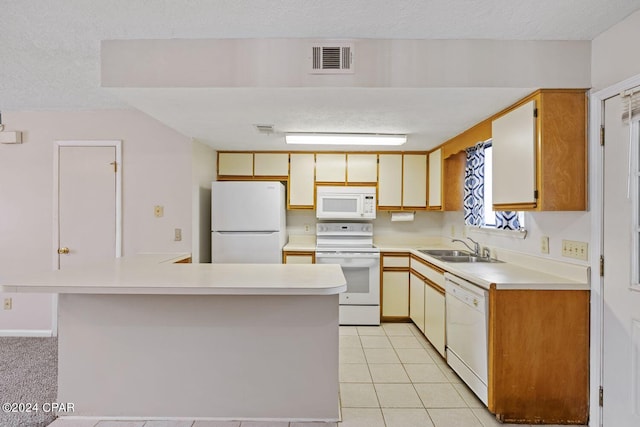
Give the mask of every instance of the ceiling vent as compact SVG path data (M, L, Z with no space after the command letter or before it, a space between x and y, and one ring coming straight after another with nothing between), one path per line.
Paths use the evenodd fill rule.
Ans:
M351 74L354 72L353 67L353 54L354 52L353 45L349 43L330 43L326 44L313 44L311 47L311 60L310 62L311 68L310 74Z
M274 130L274 125L268 124L254 124L254 126L259 133L262 134L273 134Z

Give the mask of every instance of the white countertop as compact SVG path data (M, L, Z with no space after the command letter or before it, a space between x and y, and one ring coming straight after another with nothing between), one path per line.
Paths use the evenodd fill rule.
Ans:
M416 244L408 244L408 245L384 243L377 245L382 252L409 252L445 270L454 275L488 289L493 284L499 289L573 290L589 290L589 267L525 256L520 256L517 263L513 262L489 263L448 263L419 252L419 249L461 249L450 245L433 243L427 246Z
M186 254L143 254L134 257L117 259L108 262L63 270L24 275L20 277L0 279L0 289L5 292L96 294L164 294L187 295L328 295L337 294L346 290L346 282L340 266L336 264L309 265L291 264L173 264L190 256Z

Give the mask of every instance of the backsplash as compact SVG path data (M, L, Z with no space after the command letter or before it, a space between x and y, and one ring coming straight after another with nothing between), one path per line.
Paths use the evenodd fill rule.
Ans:
M590 243L591 223L591 217L590 212L539 212L525 213L525 226L527 233L524 239L520 236L514 236L507 233L501 235L497 232L486 232L480 229L465 228L462 212L444 212L442 235L446 237L462 238L468 236L476 240L483 246L506 249L540 257L554 259L565 262L588 265L589 261L583 261L562 256L561 252L563 239ZM543 236L549 236L549 254L542 254L541 249L541 240ZM590 253L593 248L589 247Z
M416 211L414 221L402 222L391 222L391 213L378 211L377 217L373 222L375 236L388 235L392 234L396 237L401 238L404 236L414 238L417 233L426 236L438 236L442 234L443 215L439 212L434 212ZM295 235L308 234L315 235L315 226L317 222L315 215L315 211L301 211L303 210L293 211L289 210L287 213L287 230L289 235Z

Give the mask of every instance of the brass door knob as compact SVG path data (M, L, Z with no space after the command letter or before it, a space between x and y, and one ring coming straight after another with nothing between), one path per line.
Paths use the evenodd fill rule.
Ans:
M58 249L58 254L69 254L70 252L69 248L65 247Z

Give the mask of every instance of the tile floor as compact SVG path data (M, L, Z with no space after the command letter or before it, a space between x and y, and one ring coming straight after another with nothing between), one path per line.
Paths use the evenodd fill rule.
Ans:
M340 391L342 423L234 422L194 421L133 421L129 422L56 420L50 427L368 427L469 427L530 426L499 423L451 369L415 326L411 324L386 323L379 327L340 327Z

